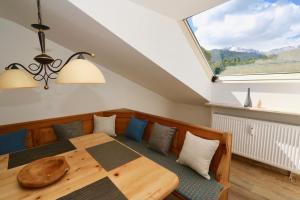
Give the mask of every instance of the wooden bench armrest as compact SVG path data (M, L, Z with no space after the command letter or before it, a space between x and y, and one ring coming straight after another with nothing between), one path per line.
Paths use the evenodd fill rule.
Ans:
M216 178L218 182L220 182L223 186L224 187L220 194L220 200L227 200L228 198L228 191L230 187L230 180L229 182L230 174L231 159L232 151L231 153L232 139L232 135L231 133L227 133L223 135L223 136L226 142L227 143L223 144L227 146L224 149L223 154L220 161L219 165L216 172Z

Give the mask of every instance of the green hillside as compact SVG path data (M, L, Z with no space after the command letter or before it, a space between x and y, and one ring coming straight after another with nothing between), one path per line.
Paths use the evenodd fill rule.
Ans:
M300 72L300 49L297 49L293 50L282 52L275 56L269 56L268 58L262 59L257 59L254 63L243 65L228 66L222 71L221 75L226 75L247 74L261 74L282 73L291 73Z
M251 74L259 74L282 73L291 73L300 72L300 48L296 49L284 51L275 55L266 55L262 53L252 52L241 52L231 51L227 49L216 49L208 51L203 48L201 48L210 65L215 74L226 75Z

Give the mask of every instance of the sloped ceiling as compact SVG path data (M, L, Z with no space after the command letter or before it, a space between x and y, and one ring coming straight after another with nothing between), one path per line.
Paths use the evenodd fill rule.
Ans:
M157 12L177 20L181 20L204 11L227 1L229 0L129 0L135 3L143 6L153 10Z
M73 51L77 51L81 50L93 52L96 54L95 62L163 96L175 102L193 104L201 104L206 101L205 99L181 82L172 76L112 33L100 24L91 18L67 1L55 0L41 0L43 22L52 28L46 32L46 37L51 40L64 46ZM36 0L30 0L23 1L17 0L10 0L8 1L0 1L0 16L13 21L27 28L31 29L30 24L37 22Z

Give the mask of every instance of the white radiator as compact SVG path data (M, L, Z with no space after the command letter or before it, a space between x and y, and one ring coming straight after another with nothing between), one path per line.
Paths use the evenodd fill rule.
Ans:
M231 132L233 135L233 153L272 165L284 169L297 173L300 173L300 127L291 125L271 122L244 118L218 114L213 114L212 121L212 127L221 131Z

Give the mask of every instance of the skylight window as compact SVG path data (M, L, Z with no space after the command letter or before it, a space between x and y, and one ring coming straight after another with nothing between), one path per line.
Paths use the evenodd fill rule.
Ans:
M223 76L275 74L287 74L300 72L300 0L232 0L223 4L191 17L187 19L187 23L200 46L202 52L215 75Z

